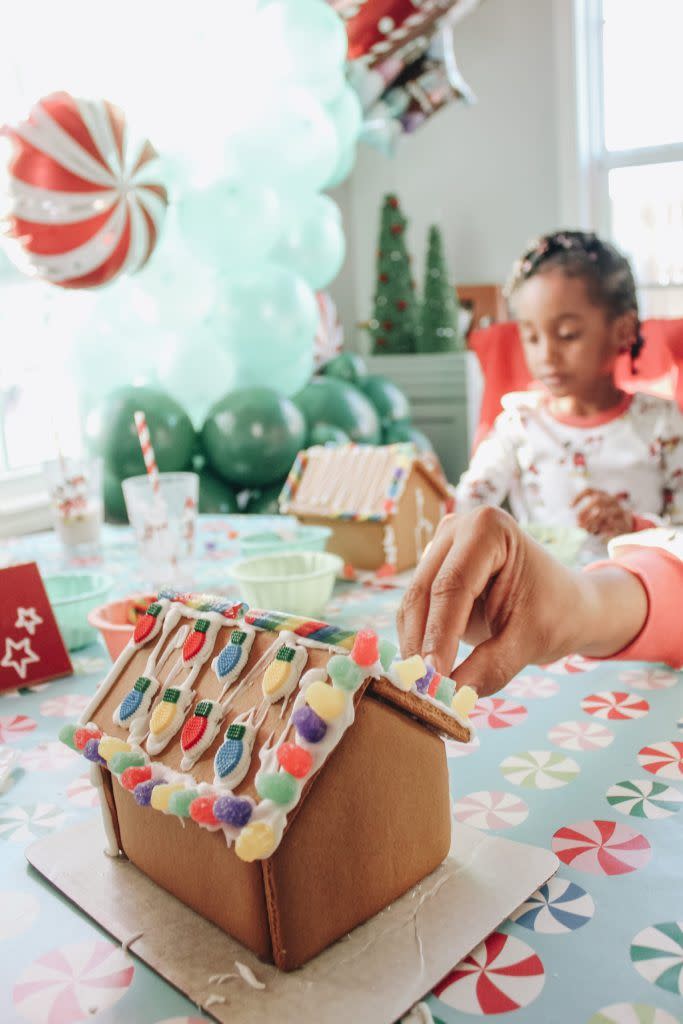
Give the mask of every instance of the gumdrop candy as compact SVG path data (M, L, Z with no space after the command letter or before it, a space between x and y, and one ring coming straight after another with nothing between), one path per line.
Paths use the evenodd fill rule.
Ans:
M364 677L361 668L352 658L344 655L335 655L328 661L327 670L334 684L342 689L352 692L356 690L362 684Z
M436 699L448 707L450 707L455 691L455 684L452 679L443 676L437 688L435 694Z
M138 783L134 789L133 794L136 801L140 806L149 806L153 790L158 783L154 780L149 780Z
M170 809L169 804L173 794L183 792L184 786L180 783L171 783L167 784L161 783L154 787L151 797L151 806L156 810L168 813Z
M431 665L427 665L425 674L417 680L415 684L417 692L424 694L429 692L430 685L437 674L435 669Z
M398 649L396 645L385 639L380 639L378 644L379 648L379 656L382 667L385 671L388 671L396 656Z
M235 851L238 857L246 862L251 862L269 857L274 851L277 845L274 831L268 823L260 821L258 822L251 822L243 828L235 844Z
M344 712L349 698L345 690L333 687L321 680L315 680L307 689L305 695L306 704L326 723L334 721Z
M421 656L414 655L404 660L394 662L392 669L392 681L394 681L398 688L405 692L410 691L415 683L427 673L427 667Z
M327 729L326 723L308 706L303 706L295 711L292 716L292 721L298 733L303 739L312 744L320 742L325 736Z
M437 672L434 672L432 675L428 685L427 692L430 697L435 697L438 689L443 677Z
M82 752L90 739L99 739L103 736L101 730L97 729L90 729L86 727L80 727L75 730L73 738L76 749Z
M74 737L77 727L72 724L66 724L60 728L58 735L59 740L73 750L78 750L74 741Z
M120 777L120 782L123 787L129 791L133 791L139 783L149 781L152 776L152 770L150 765L139 767L131 767L124 770Z
M256 783L257 792L264 799L269 799L280 805L289 804L297 797L297 786L296 779L286 771L269 773L257 776Z
M363 667L368 667L375 664L379 659L379 647L377 634L372 630L368 629L364 629L359 631L356 635L351 653L351 657L356 664Z
M247 800L229 796L222 796L217 799L214 805L213 810L214 815L218 821L236 828L242 828L248 823L251 817L253 809L252 804Z
M311 753L295 744L288 741L277 748L277 756L278 762L283 769L295 778L299 779L303 778L311 771L313 760Z
M146 759L143 752L133 751L115 753L110 759L108 763L111 771L118 775L130 767L140 767L146 764Z
M199 824L206 826L216 826L220 823L216 818L213 812L213 806L217 799L213 796L199 796L191 802L189 809L190 817Z
M108 762L115 754L132 751L131 745L127 742L121 739L110 737L106 737L100 740L99 747L99 754Z
M467 719L470 713L474 708L478 700L478 694L472 687L466 686L459 687L453 697L451 703L452 710Z
M198 792L193 789L185 789L178 792L174 792L170 797L168 804L168 812L184 818L190 817L190 807L198 796Z
M83 749L83 753L86 758L92 762L97 764L104 765L106 763L99 753L99 739L93 738L88 741Z

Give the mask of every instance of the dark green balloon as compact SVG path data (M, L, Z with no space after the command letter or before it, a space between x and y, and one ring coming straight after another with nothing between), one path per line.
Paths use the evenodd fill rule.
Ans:
M229 393L212 406L202 429L203 448L210 467L223 479L237 486L258 488L272 483L286 476L298 452L305 444L306 426L302 413L292 401L267 388L248 388Z
M284 484L284 479L265 488L251 492L248 498L246 508L246 512L250 514L267 514L269 515L278 514L279 510L278 500Z
M433 447L431 441L423 432L412 426L409 422L401 421L401 422L390 424L383 433L385 444L403 443L412 442L419 452L433 452Z
M309 443L312 445L343 445L350 442L349 436L340 428L330 424L324 423L318 423L311 430L309 436Z
M331 377L315 377L314 379L294 397L294 401L305 415L310 433L319 423L336 426L350 437L352 441L359 443L378 444L380 439L380 425L374 407L361 391L347 382Z
M365 363L361 356L352 352L342 352L331 360L324 366L322 371L324 375L344 380L353 384L356 384L367 375L367 368Z
M235 494L232 488L208 469L204 469L199 476L199 512L211 514L231 514L239 511L238 505Z
M188 416L177 401L162 391L144 387L126 387L114 391L88 415L85 428L86 442L90 451L103 456L106 464L119 479L144 473L145 468L134 420L134 411L141 410L145 413L158 467L161 472L181 471L191 467L196 441L196 433Z
M407 398L401 390L391 381L383 376L371 375L360 381L358 385L371 402L377 411L383 428L386 428L389 424L404 420L410 419L410 406Z
M103 475L103 494L104 500L105 518L107 522L116 523L128 523L128 518L121 483L118 477L109 469L105 468Z

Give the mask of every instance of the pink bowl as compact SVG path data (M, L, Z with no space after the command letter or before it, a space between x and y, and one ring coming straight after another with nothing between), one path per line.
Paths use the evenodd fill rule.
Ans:
M136 594L104 605L92 610L88 615L88 622L100 631L113 662L117 658L133 634L134 627L129 618L131 608L135 605L149 605L156 599L156 595Z

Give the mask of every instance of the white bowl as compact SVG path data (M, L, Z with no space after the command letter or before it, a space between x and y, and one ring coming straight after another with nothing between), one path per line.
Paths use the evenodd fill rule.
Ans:
M299 615L314 616L320 614L331 595L336 578L343 568L342 558L328 552L302 551L292 551L260 556L240 560L231 567L232 574L239 584L242 597L252 608L285 610Z

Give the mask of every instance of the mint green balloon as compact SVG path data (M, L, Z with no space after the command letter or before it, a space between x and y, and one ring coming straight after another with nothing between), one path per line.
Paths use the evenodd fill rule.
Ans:
M361 356L353 352L342 352L323 366L323 374L327 376L334 377L356 384L361 380L367 376L367 368L365 363Z
M385 444L404 443L413 443L419 453L428 453L433 451L433 446L429 438L421 431L414 427L408 422L403 421L390 424L383 432L383 439Z
M379 375L370 375L359 381L358 385L373 404L378 414L383 428L394 422L410 419L410 408L408 400L402 391L391 380Z
M315 377L304 389L294 396L294 401L303 412L310 432L317 424L327 424L338 427L356 443L377 444L380 439L380 428L378 416L372 404L361 391L347 382L331 377Z
M280 239L272 254L272 259L298 274L316 291L325 288L339 273L345 258L345 241L339 207L329 196L317 194L291 203L285 213L285 227Z
M241 276L227 279L223 286L211 320L216 327L216 338L219 343L228 347L234 359L260 363L257 370L261 382L265 374L271 375L272 366L268 364L271 357L279 359L296 359L306 347L311 348L318 324L318 309L314 294L309 285L294 271L286 267L269 263ZM226 389L243 386L240 382L226 382Z
M340 152L345 152L356 144L360 134L363 118L363 113L360 100L354 88L347 84L335 99L326 104L326 110L334 125L337 135Z
M188 188L181 196L178 205L178 218L183 237L191 251L207 264L225 269L236 267L245 270L264 262L273 248L280 233L280 203L274 190L264 185L232 180L227 180L203 189Z
M260 12L257 23L256 35L269 57L271 72L310 90L324 101L332 100L343 87L343 72L347 49L347 36L343 21L329 5L318 0L271 0Z
M327 423L317 423L311 430L309 436L309 443L312 445L323 445L338 446L350 443L350 437L342 430L338 427Z
M341 151L334 169L330 177L326 183L325 188L335 188L349 177L355 165L357 157L357 147L355 143L342 150Z

